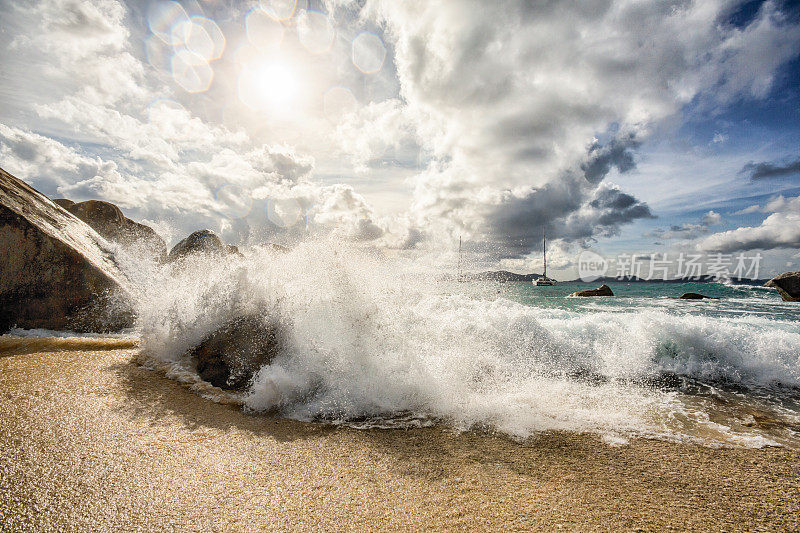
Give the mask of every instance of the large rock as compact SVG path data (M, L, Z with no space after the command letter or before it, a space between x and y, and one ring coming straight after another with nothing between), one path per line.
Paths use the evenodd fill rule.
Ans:
M241 389L251 381L255 372L262 366L270 363L280 350L280 340L277 328L267 324L260 317L248 315L233 320L206 337L200 344L189 351L188 355L195 358L199 376L217 387L225 389Z
M160 236L150 227L127 218L117 206L109 202L97 200L91 200L77 203L64 199L58 199L54 201L85 222L106 239L117 243L126 248L134 248L160 260L166 257L166 244Z
M697 293L689 292L681 295L678 299L688 300L709 299L720 299L717 297L713 297L704 295Z
M127 304L127 279L119 268L108 245L93 229L28 185L0 169L0 332L12 327L83 331L106 331L117 330L132 325L133 317Z
M207 229L196 231L175 245L167 257L168 262L174 261L187 255L200 254L223 256L232 253L238 253L238 249L234 250L225 245L221 239L216 234Z
M594 289L579 291L572 293L571 296L582 297L605 296L614 296L613 292L608 285L603 284L599 288Z
M787 272L773 278L764 285L770 287L775 287L784 301L788 301L795 302L800 301L800 271L793 272Z
M62 198L61 199L57 199L51 200L55 203L63 208L67 210L69 210L70 207L75 205L75 202L71 200Z

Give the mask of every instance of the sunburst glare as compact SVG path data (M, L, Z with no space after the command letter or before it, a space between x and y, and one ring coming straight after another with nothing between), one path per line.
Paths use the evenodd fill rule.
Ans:
M282 61L268 59L252 62L244 65L239 77L238 94L241 101L249 107L255 110L268 110L274 112L285 112L290 110L302 88L295 70Z

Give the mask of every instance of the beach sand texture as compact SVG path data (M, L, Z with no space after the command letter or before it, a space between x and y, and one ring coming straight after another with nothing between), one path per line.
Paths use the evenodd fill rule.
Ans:
M136 362L134 341L86 339L81 347L65 341L29 340L14 342L0 344L0 527L3 531L112 530L188 531L450 529L473 530L573 529L578 530L800 530L800 452L782 448L724 449L640 439L619 447L608 446L595 436L560 433L543 434L520 443L503 436L477 432L457 433L442 427L402 430L361 430L245 414L238 406L214 403Z

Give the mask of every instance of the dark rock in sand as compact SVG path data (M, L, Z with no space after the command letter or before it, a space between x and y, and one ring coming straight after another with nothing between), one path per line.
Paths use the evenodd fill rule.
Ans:
M571 296L581 297L604 296L615 296L609 286L604 284L595 289L579 291L572 293Z
M75 203L65 199L58 199L57 203L88 224L106 239L118 243L126 248L138 246L137 250L140 250L162 261L166 255L166 244L160 236L150 227L127 218L117 206L109 202L93 200Z
M241 389L250 382L255 372L262 366L270 363L280 350L279 335L277 328L266 323L258 316L244 316L231 321L208 336L197 346L187 353L196 359L198 373L201 378L220 388L227 389Z
M209 230L200 230L193 233L174 246L167 257L167 261L170 262L191 254L222 255L233 253L222 241L216 234ZM238 248L235 252L238 253Z
M766 283L765 286L770 287L775 287L784 301L788 301L795 302L800 301L800 271L794 272L787 272L773 278Z
M713 297L704 295L697 293L689 292L681 295L678 299L690 300L707 299L720 299L717 297Z
M113 331L132 325L133 316L127 303L127 280L117 265L112 252L103 240L93 229L28 185L0 169L0 293L0 332L12 327L83 331Z

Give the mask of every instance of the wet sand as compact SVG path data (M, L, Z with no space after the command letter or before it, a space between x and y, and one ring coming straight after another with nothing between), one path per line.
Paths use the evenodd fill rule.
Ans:
M499 435L472 432L457 434L445 428L362 431L245 414L238 407L207 402L183 386L135 363L136 348L127 341L85 343L79 350L63 351L69 343L0 343L0 531L96 530L176 530L231 531L315 529L494 529L800 530L800 452L781 448L751 449L721 449L640 439L621 447L610 447L595 436L551 433L519 443Z

